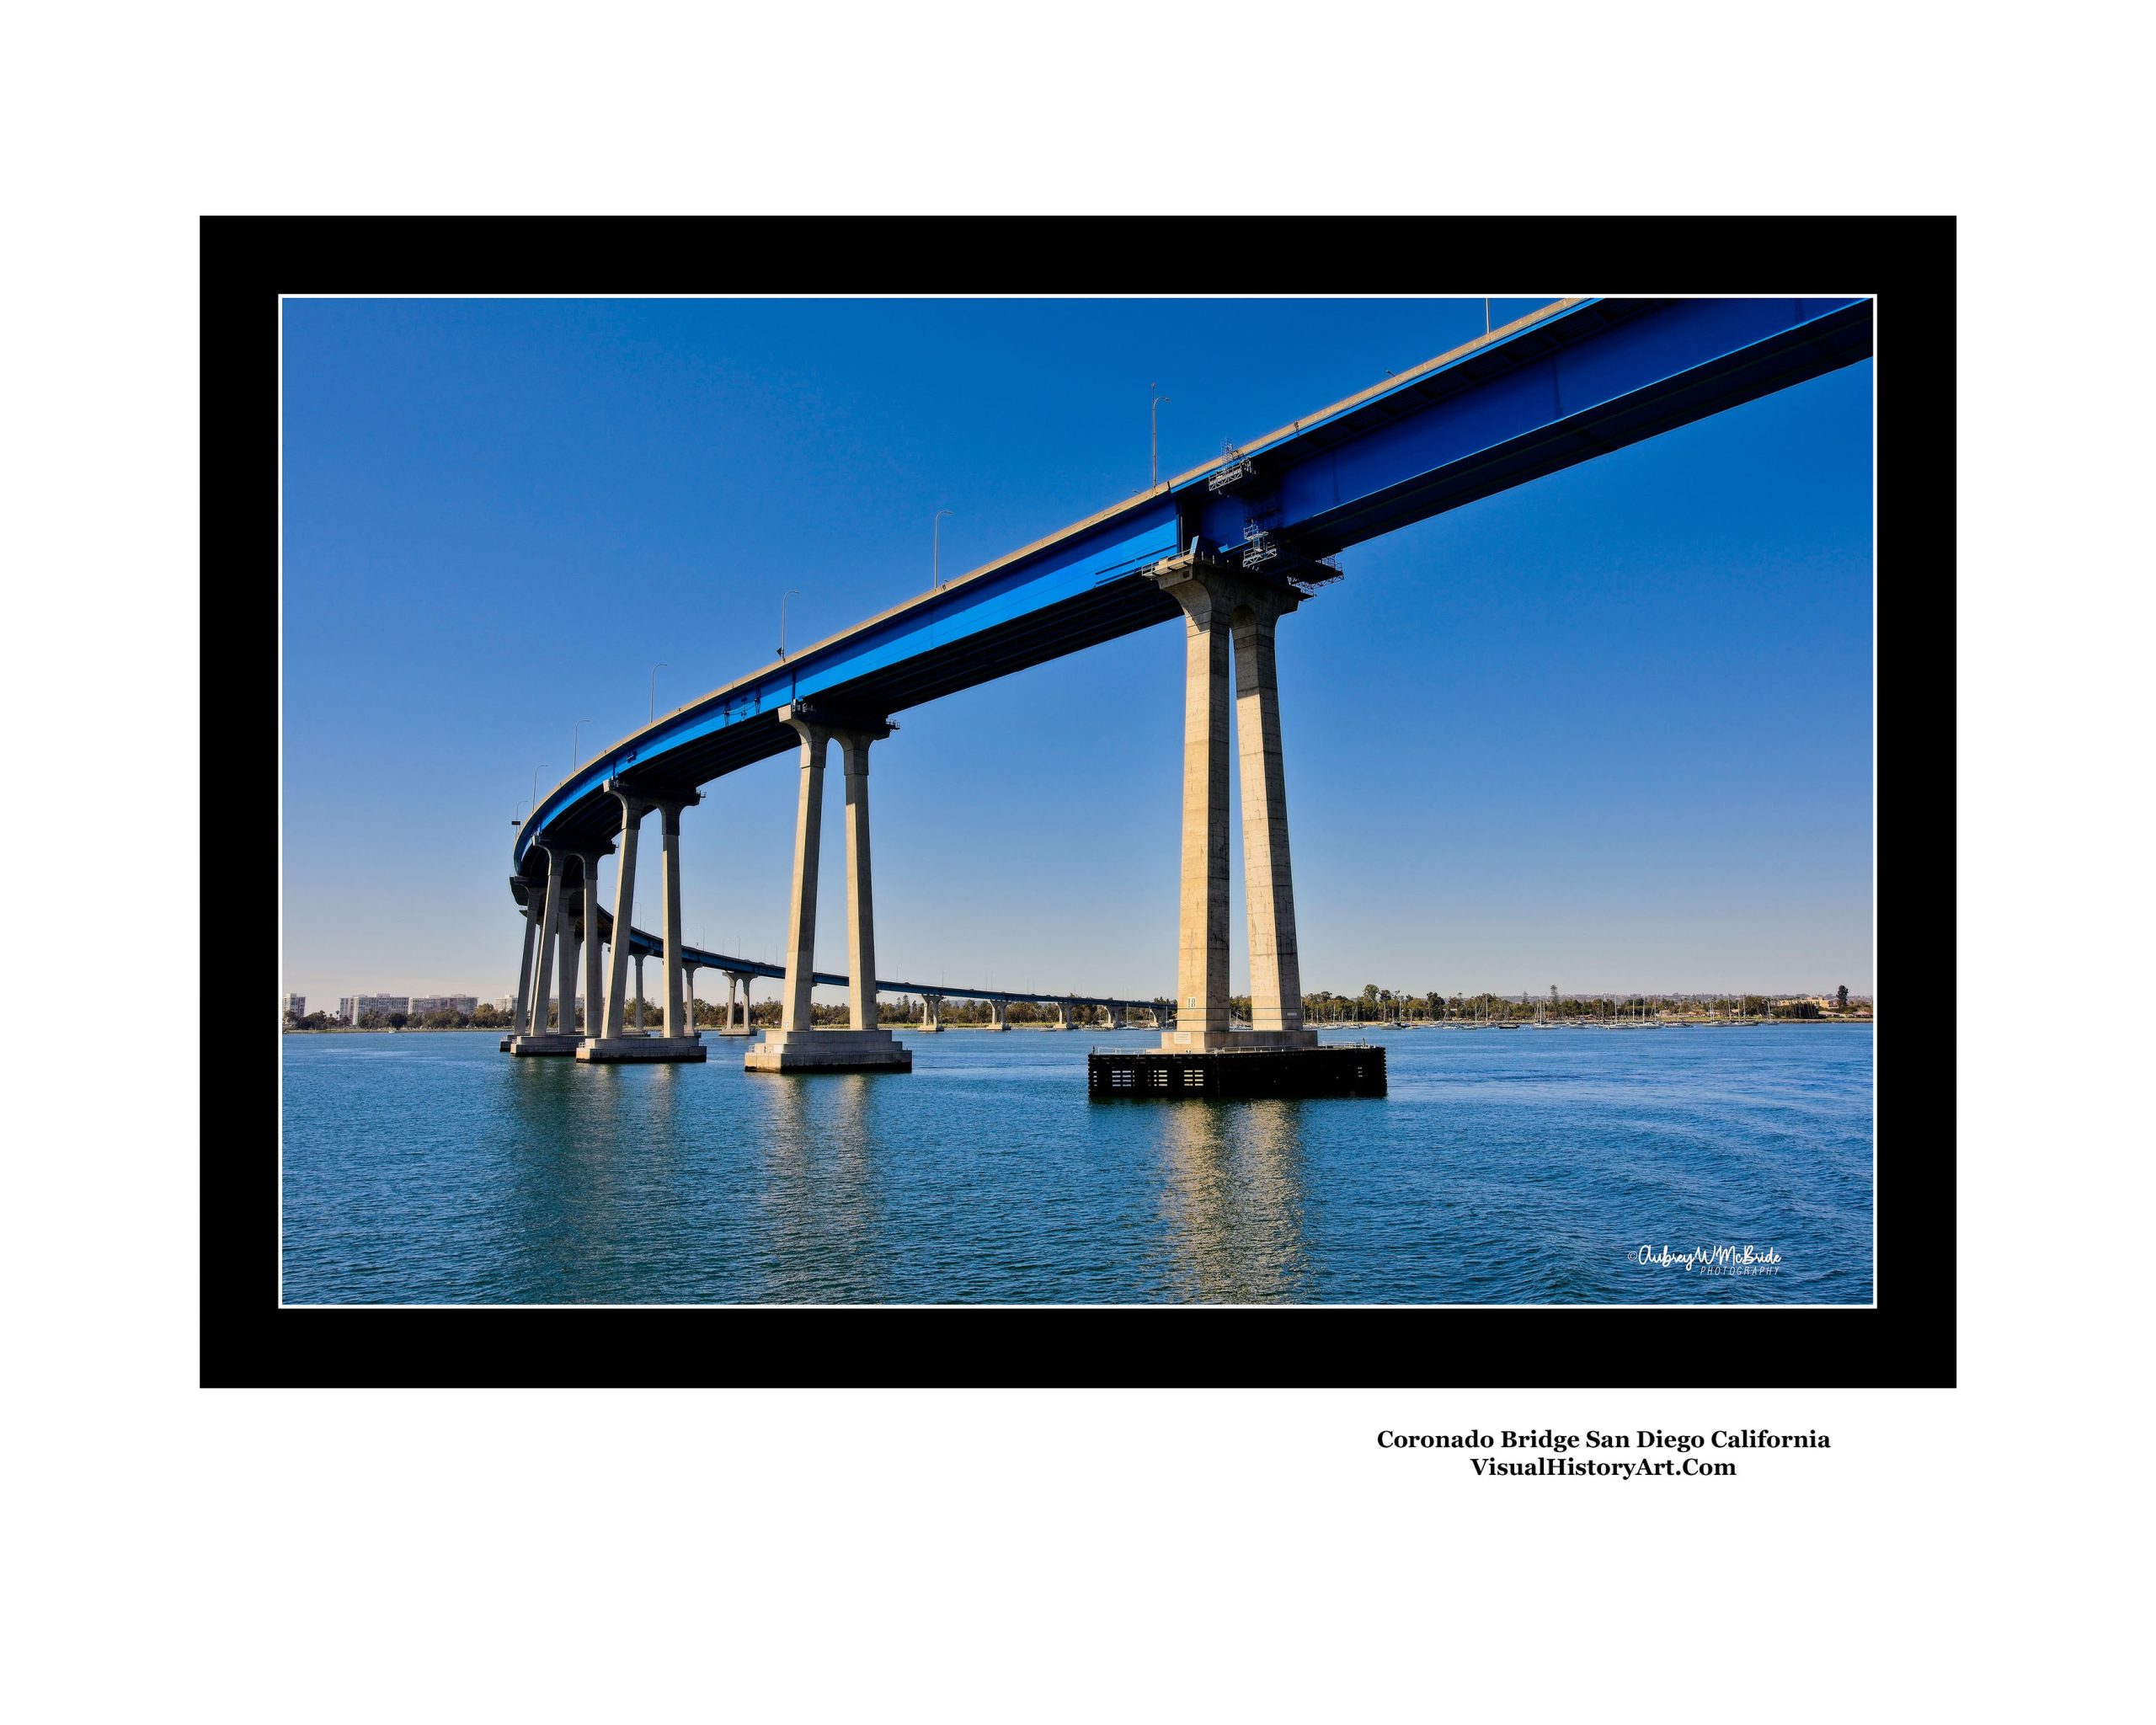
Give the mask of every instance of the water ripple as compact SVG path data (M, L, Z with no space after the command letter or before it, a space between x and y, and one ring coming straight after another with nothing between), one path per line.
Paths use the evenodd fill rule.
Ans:
M714 1039L707 1065L594 1068L500 1055L492 1035L293 1036L284 1039L284 1297L291 1303L440 1302L1867 1302L1871 1299L1872 1031L1836 1025L1753 1033L1550 1032L1520 1039L1424 1031L1387 1038L1391 1094L1385 1099L1091 1103L1086 1097L1083 1037L953 1033L912 1039L914 1074L792 1078L743 1072L738 1042ZM1780 1255L1772 1274L1731 1274L1637 1262L1638 1249L1745 1247ZM1139 1032L1098 1044L1150 1044Z

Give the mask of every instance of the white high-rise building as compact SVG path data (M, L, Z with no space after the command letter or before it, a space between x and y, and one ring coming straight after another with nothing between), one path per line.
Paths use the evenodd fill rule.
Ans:
M340 1006L349 1004L350 1010L346 1015L347 1022L357 1025L366 1015L402 1013L409 1016L412 1001L409 996L363 995L349 998L348 1002L340 1002Z
M304 1018L307 1012L306 996L296 993L287 993L282 999L282 1011L285 1015L296 1018Z

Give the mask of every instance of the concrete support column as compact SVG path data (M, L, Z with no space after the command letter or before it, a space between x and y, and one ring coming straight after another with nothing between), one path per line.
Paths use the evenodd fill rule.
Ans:
M560 939L561 948L558 985L558 1033L573 1036L576 1031L575 1004L580 950L579 923L573 919L567 899L576 890L568 884L569 870L564 867L565 897Z
M598 881L600 859L611 849L608 847L580 853L584 879L581 986L584 1014L584 1035L600 1036L603 1028L603 1009L606 986L600 930Z
M1195 552L1155 565L1151 577L1185 611L1187 621L1186 735L1178 989L1173 1033L1163 1038L1164 1048L1314 1047L1315 1034L1303 1028L1273 648L1276 621L1297 607L1301 595L1290 583L1244 571ZM1247 1033L1232 1031L1229 1007L1227 809L1228 666L1231 638L1235 675L1235 720L1242 768L1246 880L1252 971L1252 1023Z
M801 737L800 782L787 959L787 974L783 985L780 1028L785 1032L808 1032L813 1028L811 1006L825 765L830 732L825 726L790 716L787 718Z
M685 1023L691 1033L696 1029L696 1006L695 981L697 966L686 964L684 972L685 987L685 997L684 1001Z
M1008 1026L1007 1019L1008 1002L1001 1001L994 1001L990 1002L992 1017L992 1028L996 1031L1007 1031Z
M621 799L623 820L614 914L612 950L601 996L596 945L600 928L595 884L599 856L610 852L611 846L585 857L587 969L586 1036L575 1052L577 1060L593 1063L702 1061L707 1055L684 1013L683 985L685 964L679 852L680 817L682 809L701 800L696 794L637 794L610 780L604 788ZM643 957L631 947L638 842L641 818L654 809L661 814L661 883L662 959L665 987L663 1037L630 1034L627 997L630 959L636 957L639 1030L642 1023ZM693 1004L693 968L690 969L688 1001Z
M531 1002L528 1034L546 1034L547 1010L558 948L565 921L566 853L551 847L547 850L548 870L540 935L539 961Z
M868 759L871 743L889 733L884 728L841 730L833 734L844 750L850 1022L855 1030L877 1028L873 916L868 788Z
M622 821L618 845L616 884L613 912L613 937L603 1021L591 1033L617 1039L624 1033L628 977L639 825L649 804L625 790L611 787L622 807ZM640 996L641 960L638 964ZM595 858L592 865L595 879Z
M530 1002L537 932L544 915L542 891L527 887L519 984L513 1004L512 1036L525 1034L529 1021Z
M662 961L665 991L662 1034L668 1039L685 1038L694 1029L684 1021L682 911L680 868L680 818L683 809L702 800L693 795L677 801L658 801L655 804L661 816L663 952Z
M1257 599L1237 608L1234 625L1237 745L1240 762L1252 1030L1258 1033L1301 1030L1303 1022L1275 659L1275 630L1283 607Z
M1230 636L1228 617L1203 581L1186 579L1166 587L1186 612L1186 693L1178 957L1178 1027L1199 1033L1225 1032L1229 1028L1229 682Z
M745 1071L770 1072L910 1070L911 1054L876 1024L876 981L867 759L871 743L891 734L883 721L787 704L776 715L802 738L801 774L786 974L780 1026L743 1054ZM847 919L851 1028L842 1031L814 1032L811 1007L824 770L829 744L835 739L845 750Z
M728 972L728 988L724 1028L729 1031L736 1027L736 1000L739 980L737 973Z

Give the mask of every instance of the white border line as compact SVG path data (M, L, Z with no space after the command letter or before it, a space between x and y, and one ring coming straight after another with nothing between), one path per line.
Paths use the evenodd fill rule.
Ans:
M1869 1303L1764 1301L1611 1303L1603 1302L432 1302L287 1303L283 1297L283 1037L279 1030L278 1310L367 1312L387 1311L1049 1311L1103 1310L1174 1312L1220 1311L1876 1311L1880 1295L1876 1002L1878 939L1878 494L1877 378L1879 304L1877 296L1842 293L1641 294L1614 290L1594 296L1741 299L1864 297L1873 306L1874 342L1870 415L1871 496L1871 854L1873 980L1872 1155L1870 1186L1872 1298ZM552 294L321 293L280 295L278 323L279 922L280 957L284 950L284 394L283 306L291 300L465 300L866 302L994 299L1085 302L1102 300L1449 300L1474 296L1369 293L1174 294L698 294L657 292ZM1425 371L1587 296L1561 298L1413 371ZM1314 419L1365 398L1368 389L1309 417ZM1201 466L1169 483L1179 483L1216 463ZM1301 425L1299 419L1262 442Z

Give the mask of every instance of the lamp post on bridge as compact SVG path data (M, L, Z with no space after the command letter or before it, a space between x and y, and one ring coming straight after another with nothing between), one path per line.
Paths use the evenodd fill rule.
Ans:
M656 669L669 668L669 662L659 662L651 668L648 703L648 725L655 718L655 679Z
M940 509L936 514L933 522L934 535L932 543L932 582L935 589L940 590L942 584L940 579L940 521L944 515L954 515L955 511L947 509Z
M1171 401L1171 398L1165 396L1155 396L1151 403L1151 474L1150 489L1158 489L1158 452L1157 409L1160 405ZM1157 388L1157 382L1149 384L1149 388Z
M778 659L782 662L786 657L785 638L787 600L792 596L801 596L799 590L787 590L782 598L782 613L780 637L777 650Z
M578 720L573 728L572 765L570 770L574 773L576 766L581 759L579 749L580 740L580 728L582 724L591 722L589 718Z
M547 769L549 764L541 763L535 768L532 782L531 810L536 810L536 779L540 772Z

